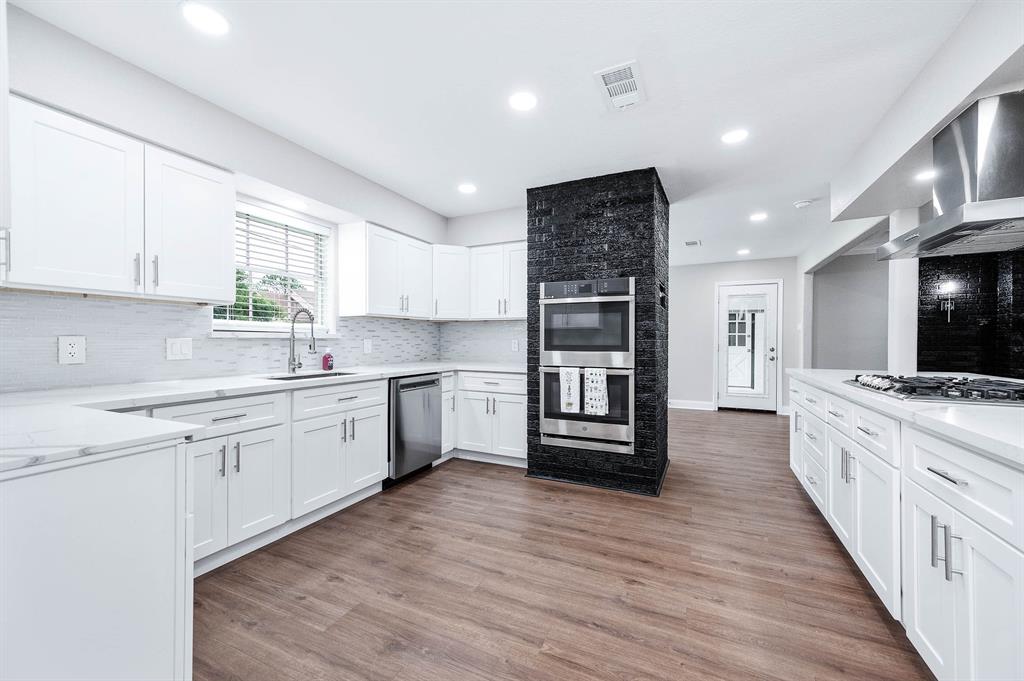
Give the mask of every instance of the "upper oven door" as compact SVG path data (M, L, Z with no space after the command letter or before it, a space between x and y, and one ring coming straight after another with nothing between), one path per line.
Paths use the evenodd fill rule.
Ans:
M633 296L600 296L591 298L540 300L540 364L546 366L564 366L634 368L635 304Z

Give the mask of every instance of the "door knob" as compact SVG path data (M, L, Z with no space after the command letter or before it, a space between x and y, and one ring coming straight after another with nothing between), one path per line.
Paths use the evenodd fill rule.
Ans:
M769 352L775 352L775 348L774 347L770 347L769 350Z
M775 361L775 356L769 356L769 361Z

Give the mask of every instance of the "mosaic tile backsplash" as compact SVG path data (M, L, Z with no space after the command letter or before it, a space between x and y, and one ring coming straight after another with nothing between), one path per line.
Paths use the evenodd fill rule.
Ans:
M283 372L287 367L288 345L287 338L211 338L212 307L186 304L160 303L77 295L0 291L0 392L121 383L172 380L215 376ZM336 337L318 340L318 349L331 348L337 366L445 359L526 363L526 321L464 322L437 323L428 321L375 318L341 318ZM80 365L60 365L57 361L57 335L86 335L87 363ZM193 356L192 360L165 360L165 339L169 337L192 337ZM372 339L372 353L363 353L363 339ZM512 351L512 338L519 338L519 352Z

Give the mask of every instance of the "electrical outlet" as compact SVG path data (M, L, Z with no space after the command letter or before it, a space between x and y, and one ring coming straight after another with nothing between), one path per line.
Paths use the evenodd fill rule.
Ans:
M517 339L513 339L512 342L512 351L514 352L518 352L519 350L519 340Z
M59 364L86 364L86 336L58 336L58 360Z
M363 350L364 354L372 353L373 349L372 344L372 339L363 339Z
M187 337L183 338L166 338L166 360L188 360L192 359L192 338Z

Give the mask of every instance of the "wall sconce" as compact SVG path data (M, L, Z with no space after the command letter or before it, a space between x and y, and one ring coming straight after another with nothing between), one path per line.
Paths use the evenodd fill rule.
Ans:
M951 313L955 306L952 294L959 290L959 282L950 280L940 284L939 289L939 296L946 295L945 301L940 299L940 310L947 312L947 323L951 323Z

